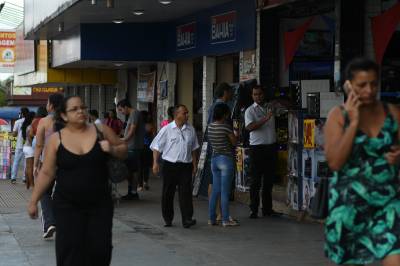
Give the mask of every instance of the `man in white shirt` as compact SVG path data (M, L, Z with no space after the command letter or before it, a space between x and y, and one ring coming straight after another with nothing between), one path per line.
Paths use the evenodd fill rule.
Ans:
M260 198L259 197L262 181L262 212L263 216L275 216L280 215L272 209L272 194L273 180L275 177L275 172L277 160L277 152L276 137L275 120L273 108L272 104L265 104L264 99L264 93L263 88L259 86L255 86L252 90L252 96L254 104L247 108L245 112L245 125L247 130L250 131L250 154L251 166L250 205L251 213L249 218L258 218L258 211Z
M22 126L26 116L30 113L29 112L28 108L23 107L20 111L21 113L21 118L16 121L14 125L13 132L13 137L17 137L17 141L15 151L11 174L11 183L14 184L16 183L16 179L18 174L19 166L22 160L24 167L23 177L22 178L23 182L25 182L25 163L23 151L24 141L22 135Z
M188 228L196 224L196 220L192 218L193 214L192 191L192 175L196 172L197 164L197 158L196 151L199 147L195 129L188 122L188 109L183 105L176 105L174 111L174 121L162 128L149 147L153 150L153 170L154 174L158 174L160 170L159 163L160 154L162 153L163 164L162 171L163 182L162 201L162 213L166 227L172 226L172 222L174 215L174 209L173 204L176 188L178 185L179 200L182 218L182 223L184 228Z

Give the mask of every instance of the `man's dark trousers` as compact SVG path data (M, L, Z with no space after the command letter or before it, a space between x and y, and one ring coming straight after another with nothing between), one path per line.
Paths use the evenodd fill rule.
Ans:
M174 215L174 209L173 205L176 188L178 185L179 200L180 208L182 216L182 222L184 222L192 219L193 213L192 190L192 171L193 167L192 163L172 163L168 161L164 161L161 172L162 172L163 183L162 198L162 214L164 219L166 223L172 222Z
M252 213L258 213L259 204L260 198L259 198L261 186L262 184L262 201L263 215L272 213L272 194L273 182L275 178L276 167L277 159L277 144L271 144L269 145L251 145L250 148L251 172L250 195L250 208Z

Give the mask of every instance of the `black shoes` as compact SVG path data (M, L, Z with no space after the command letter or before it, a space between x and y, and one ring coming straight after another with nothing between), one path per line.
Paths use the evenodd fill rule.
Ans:
M185 228L189 228L194 225L196 224L196 220L194 219L189 219L191 220L187 220L183 222L183 227Z
M165 227L172 227L172 222L165 222L164 228Z
M129 193L126 195L121 197L121 200L131 201L132 200L139 200L139 196L138 193Z
M263 211L263 216L266 217L281 217L283 214L279 212L277 212L273 210L270 211L264 212Z
M250 219L257 219L258 218L258 214L255 212L251 212L249 216Z

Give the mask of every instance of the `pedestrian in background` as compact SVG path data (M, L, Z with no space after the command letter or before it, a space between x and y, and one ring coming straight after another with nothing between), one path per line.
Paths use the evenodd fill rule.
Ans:
M143 155L144 144L145 130L145 125L142 117L140 112L132 107L127 99L120 101L117 105L118 110L122 115L128 116L127 125L125 129L124 136L122 140L126 142L128 146L128 157L126 160L127 167L128 167L131 174L128 177L128 193L124 196L120 199L127 200L136 200L140 198L137 192L138 184L138 176L141 171L141 167L140 163Z
M66 127L51 136L45 150L46 158L41 169L28 207L29 215L33 218L37 218L38 209L37 202L46 191L51 187L56 178L57 183L54 193L54 208L57 225L56 254L57 266L91 265L102 266L110 265L112 250L112 233L113 203L111 197L111 189L108 175L107 162L109 155L122 159L126 157L127 149L126 144L118 138L110 128L104 125L87 124L87 108L78 96L65 98L57 113L57 120ZM103 134L104 140L98 139L99 131Z
M120 136L122 132L123 128L123 123L117 116L117 114L115 110L113 109L112 108L109 112L108 118L105 120L105 124L109 127L113 129L114 133L118 136Z
M209 225L216 225L217 223L216 211L217 201L220 198L222 213L222 224L224 227L231 226L236 226L240 224L231 218L230 220L229 209L229 197L231 190L234 173L234 147L236 144L237 140L233 132L232 125L225 122L230 118L231 113L229 108L226 104L220 103L215 106L213 112L213 122L208 127L207 137L212 149L211 169L213 182L212 191L209 203Z
M174 121L163 127L152 142L150 147L153 152L153 171L156 176L160 172L159 158L162 152L163 166L161 170L163 179L162 198L162 213L166 227L171 227L174 216L174 209L173 205L176 188L178 188L180 209L182 218L182 224L184 228L188 228L196 224L196 220L193 217L192 188L192 178L197 169L197 156L196 151L199 147L195 129L188 122L189 112L185 105L176 105L174 111Z
M281 214L273 210L272 201L272 195L273 181L275 176L277 157L276 133L275 122L274 109L272 105L265 102L264 91L261 86L254 86L252 90L253 105L247 108L245 112L245 124L246 128L250 133L250 155L252 174L250 188L250 219L258 218L258 214L260 199L260 190L262 187L262 216L279 216Z
M40 120L37 128L36 137L36 143L34 151L34 177L37 177L40 169L43 163L47 159L43 151L53 133L61 128L62 124L61 124L55 120L55 112L61 105L64 98L62 94L51 94L48 99L48 102L46 107L48 115ZM45 239L50 239L56 231L56 224L53 211L53 206L52 197L54 182L42 196L40 200L42 216L43 232L44 232L43 237Z
M97 125L101 125L102 123L103 122L99 119L99 115L97 110L93 109L89 111L89 120L90 122L95 124Z
M150 170L152 167L153 158L153 154L150 148L151 143L155 136L156 130L153 122L149 112L145 111L141 111L141 114L145 123L145 127L144 146L143 155L141 158L141 168L140 166L141 171L139 174L138 191L149 190L149 184Z
M12 184L16 184L16 179L18 175L19 170L19 166L22 160L24 167L22 182L26 182L25 174L26 168L24 157L23 148L24 141L22 135L22 126L25 119L29 114L29 109L25 107L23 107L20 111L20 119L19 119L14 123L13 132L13 136L18 138L17 139L15 151L11 174L11 182Z
M26 116L21 128L22 132L22 136L24 144L23 149L24 156L25 160L25 173L26 181L25 179L27 189L29 189L32 184L33 186L33 167L34 155L34 151L32 147L32 139L29 134L30 128L31 130L31 125L34 118L35 114L34 112L28 112L30 113Z
M161 128L162 128L170 123L174 120L174 107L172 106L170 106L167 111L168 118L162 121L160 127Z
M329 213L325 223L326 240L325 245L325 253L335 264L342 264L363 265L372 263L377 260L382 261L383 266L400 266L400 200L399 163L400 159L399 134L400 111L398 107L377 100L380 69L377 64L369 59L357 58L350 62L345 70L347 99L343 105L333 108L328 117L325 129L325 151L327 160L330 167L334 172L334 177L329 180Z

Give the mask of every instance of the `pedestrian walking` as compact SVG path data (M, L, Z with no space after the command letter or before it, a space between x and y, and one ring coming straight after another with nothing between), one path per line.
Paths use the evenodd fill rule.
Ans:
M271 103L265 103L264 92L262 86L255 86L252 90L253 105L247 108L245 112L245 125L247 130L250 131L250 152L251 168L252 174L250 188L250 219L258 218L258 213L260 200L259 193L262 186L262 216L279 216L280 214L273 210L272 201L272 196L273 180L275 176L277 157L276 132L275 124L274 109Z
M11 182L12 184L16 184L16 180L18 175L20 162L23 161L24 168L22 180L24 182L26 182L25 174L26 168L24 157L23 148L24 141L22 135L22 125L25 119L29 114L29 109L25 107L23 107L20 111L20 119L19 119L14 123L13 132L13 136L18 138L17 139L15 150L14 157L11 174Z
M29 134L31 127L32 122L34 118L35 114L34 112L29 112L27 116L25 118L23 123L21 127L23 142L23 150L25 161L25 177L26 177L25 181L27 189L29 189L32 183L33 186L33 167L34 155L34 151L32 147L32 139Z
M57 225L56 254L57 266L91 265L102 266L110 265L112 250L112 229L113 207L110 184L108 175L107 162L109 155L122 159L126 156L127 150L126 144L118 138L110 128L105 125L98 126L87 123L87 108L79 97L73 96L63 100L56 117L65 127L50 137L46 147L44 163L39 173L28 208L29 214L32 218L37 218L37 202L49 188L56 178L57 183L54 193L54 208ZM104 141L98 138L100 130L104 136Z
M212 148L212 153L211 166L213 183L211 196L209 202L209 225L217 225L216 208L218 200L220 197L222 213L222 224L224 227L231 226L236 226L240 224L236 221L230 218L229 211L229 200L234 174L234 147L236 144L237 140L233 132L232 125L226 122L230 117L230 109L226 104L220 103L215 106L213 112L213 122L208 127L208 140Z
M145 125L142 117L140 112L132 107L128 100L125 99L120 101L117 105L118 111L128 117L127 124L124 134L123 140L127 143L128 147L128 157L126 161L127 166L131 174L128 177L128 193L124 196L120 199L127 200L136 200L140 198L137 192L139 175L142 166L140 163L143 155L145 132Z
M60 94L51 94L48 99L48 102L46 107L48 114L46 117L41 119L37 127L36 138L36 142L34 152L34 177L37 177L40 169L43 163L47 159L43 151L49 140L51 135L58 129L59 125L56 121L54 116L56 110L60 107L64 97ZM40 200L41 208L41 213L43 229L43 239L51 239L56 230L56 224L53 211L53 205L52 198L54 182L42 196Z
M174 109L174 121L163 127L152 142L150 147L153 152L153 171L156 176L160 172L159 159L161 152L162 154L163 164L161 176L163 177L162 200L162 213L166 227L171 227L174 216L174 208L173 204L176 188L178 188L180 209L182 218L182 224L184 228L188 228L196 224L196 220L193 217L192 188L192 177L196 171L197 167L197 156L196 151L199 147L195 129L188 122L189 112L185 105L177 105Z
M347 100L343 105L333 108L328 117L325 129L325 151L327 160L330 167L334 172L334 177L329 180L329 212L325 225L325 254L336 264L366 265L378 260L385 266L400 266L400 201L399 180L398 176L400 155L399 138L399 126L400 112L398 108L393 105L378 101L379 68L377 64L369 59L357 58L350 62L345 70Z

